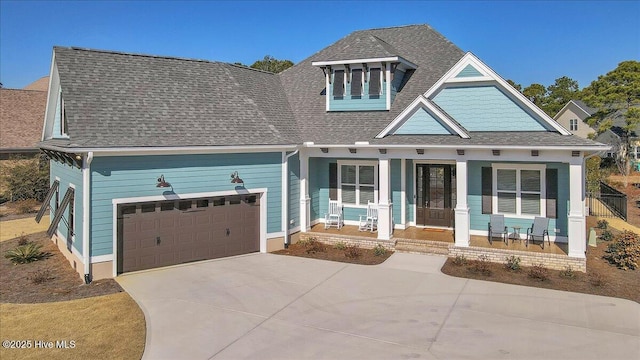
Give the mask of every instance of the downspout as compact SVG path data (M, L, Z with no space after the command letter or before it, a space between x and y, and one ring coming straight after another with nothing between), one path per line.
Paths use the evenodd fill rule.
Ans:
M90 228L90 196L91 192L90 185L90 180L91 173L90 166L93 159L93 152L89 151L83 161L82 175L83 177L83 251L84 273L84 278L85 284L89 284L91 282L90 267L90 250L89 246Z
M283 194L282 198L283 200L282 210L284 237L284 248L287 249L290 243L289 234L289 207L288 200L289 202L288 190L289 192L288 185L289 169L288 164L289 158L295 155L300 151L297 148L295 151L289 154L283 156L283 184L282 188Z

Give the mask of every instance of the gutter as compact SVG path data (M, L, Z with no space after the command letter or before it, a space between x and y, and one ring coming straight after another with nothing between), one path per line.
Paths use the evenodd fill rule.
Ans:
M91 205L90 201L91 187L90 189L91 171L90 166L94 156L93 152L88 152L83 160L82 174L83 180L83 251L84 273L84 278L85 284L91 283L90 264L90 244L89 240L90 234L90 215Z
M291 153L287 155L283 152L283 171L282 189L283 193L282 198L283 203L282 206L282 220L284 235L284 248L286 249L290 245L289 228L289 209L288 182L289 168L288 166L289 162L289 158L299 153L299 149L297 149Z

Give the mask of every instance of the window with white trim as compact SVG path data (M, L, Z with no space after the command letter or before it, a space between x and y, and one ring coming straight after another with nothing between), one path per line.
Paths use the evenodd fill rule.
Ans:
M493 188L493 212L498 213L511 215L534 216L545 216L546 211L545 204L545 167L540 165L493 164L493 177L494 181Z
M338 200L346 206L350 205L355 206L366 206L368 202L377 203L378 189L378 169L377 162L357 161L358 162L348 161L338 161Z
M573 131L577 131L578 129L578 120L576 119L570 119L570 130Z

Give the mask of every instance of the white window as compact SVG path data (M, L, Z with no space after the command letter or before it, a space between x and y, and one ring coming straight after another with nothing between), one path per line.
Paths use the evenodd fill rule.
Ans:
M367 203L371 202L375 203L378 195L378 171L377 162L365 161L338 161L338 200L342 202L344 206L366 207Z
M570 119L570 130L573 131L577 131L578 129L578 120L576 119Z
M545 216L546 211L545 196L545 167L540 165L493 164L493 177L494 181L493 188L493 213L497 213L527 217L536 216Z

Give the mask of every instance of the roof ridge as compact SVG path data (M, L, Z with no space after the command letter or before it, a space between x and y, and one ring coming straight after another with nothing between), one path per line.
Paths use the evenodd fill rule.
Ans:
M426 24L421 24L417 23L419 24L412 24L393 26L383 27L373 28L367 29L357 30L353 32L352 33L364 32L376 30L382 30L393 29L411 27L424 26L433 29L430 25Z
M47 92L47 90L28 89L18 88L20 89L14 88L0 88L0 90L6 90L17 91L34 92Z

